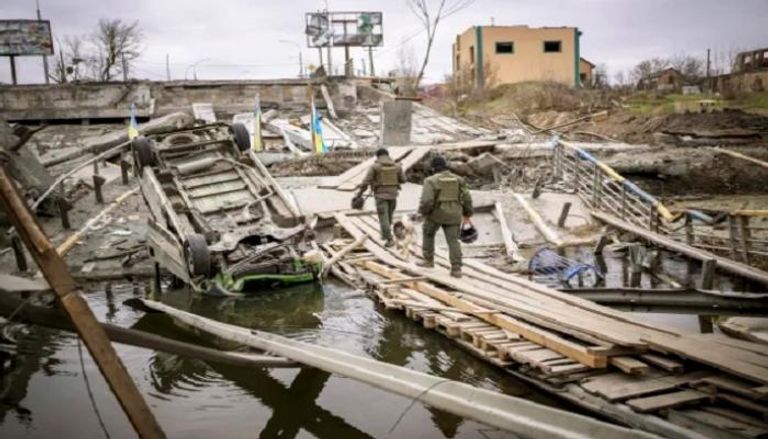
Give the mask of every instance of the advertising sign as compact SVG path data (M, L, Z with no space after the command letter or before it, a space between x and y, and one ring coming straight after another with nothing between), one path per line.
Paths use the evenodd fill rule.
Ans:
M53 55L53 42L51 34L50 21L44 20L40 21L36 20L0 20L0 56L19 55Z

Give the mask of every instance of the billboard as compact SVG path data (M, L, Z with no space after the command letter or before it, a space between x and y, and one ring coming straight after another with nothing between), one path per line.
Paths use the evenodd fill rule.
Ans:
M0 56L19 55L53 55L53 42L50 27L50 21L46 20L0 20Z
M374 47L383 45L383 24L381 12L317 12L306 14L306 25L305 29L308 47L348 46L367 47Z

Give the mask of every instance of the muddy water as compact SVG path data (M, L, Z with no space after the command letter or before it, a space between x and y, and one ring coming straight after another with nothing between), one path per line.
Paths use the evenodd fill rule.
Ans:
M481 438L509 436L490 427L415 403L397 422L412 401L351 380L312 369L254 369L225 366L117 344L118 352L169 436L186 438L295 437L452 437ZM381 310L368 298L332 282L324 286L310 285L239 299L194 296L183 290L166 291L161 299L169 304L230 323L266 330L337 349L549 404L556 402L460 350L444 337L426 330L395 313ZM17 340L15 344L3 339L0 350L2 361L0 393L0 438L63 438L104 437L85 389L75 336L68 333L31 326L13 325L4 329L5 336ZM167 316L136 311L121 304L135 293L129 288L113 288L111 294L93 293L87 297L99 318L113 323L187 341L215 345L213 340L207 340L175 326ZM96 402L111 438L134 437L133 432L84 347L84 365Z

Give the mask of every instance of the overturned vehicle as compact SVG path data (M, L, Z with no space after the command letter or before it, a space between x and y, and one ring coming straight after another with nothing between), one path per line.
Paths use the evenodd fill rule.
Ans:
M318 253L309 249L308 242L312 235L298 209L274 180L250 148L250 135L243 124L213 124L132 139L131 145L144 199L151 213L147 235L147 244L154 259L174 276L174 281L188 283L194 290L214 294L240 293L316 280L322 268L322 259Z

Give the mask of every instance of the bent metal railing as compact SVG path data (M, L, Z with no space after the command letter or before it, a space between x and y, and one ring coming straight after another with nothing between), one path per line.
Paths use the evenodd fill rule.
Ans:
M574 189L579 197L593 209L608 213L627 222L692 246L751 265L759 260L762 264L768 261L768 210L738 210L713 213L690 209L673 212L659 200L597 159L588 152L570 143L553 139L553 157L555 174Z

